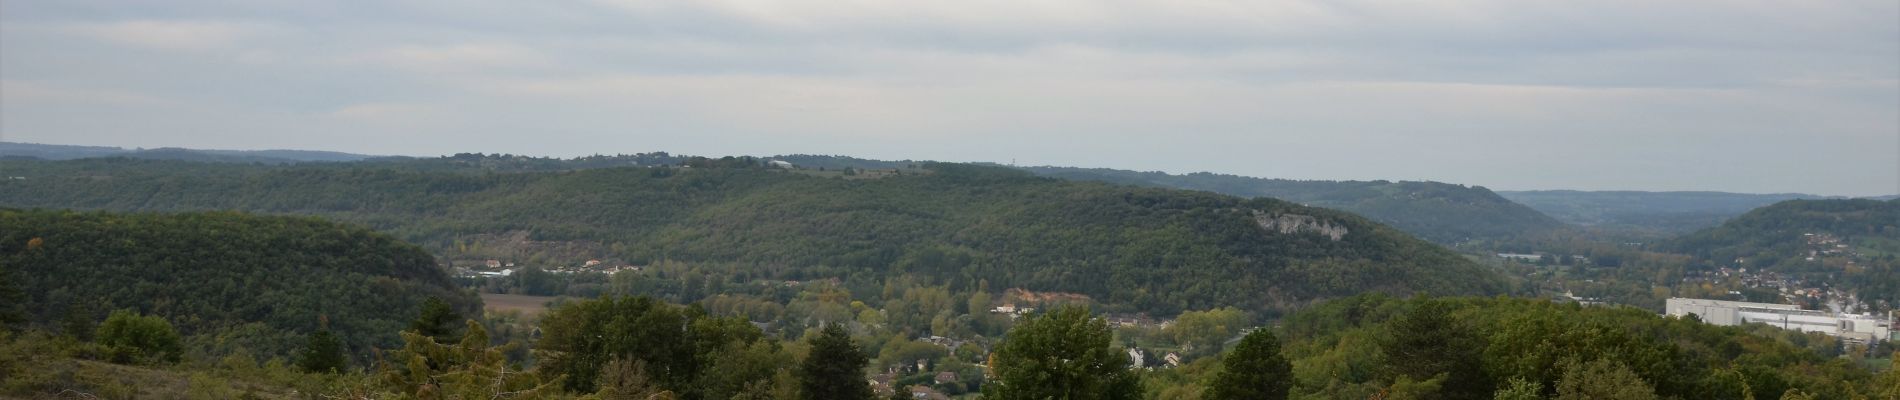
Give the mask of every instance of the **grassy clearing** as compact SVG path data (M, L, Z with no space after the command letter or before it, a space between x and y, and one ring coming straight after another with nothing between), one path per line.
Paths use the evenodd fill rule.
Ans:
M525 317L534 317L545 313L548 309L548 303L556 300L561 297L520 295L512 294L502 294L482 293L480 296L486 310L494 312L504 312L513 311L521 313Z

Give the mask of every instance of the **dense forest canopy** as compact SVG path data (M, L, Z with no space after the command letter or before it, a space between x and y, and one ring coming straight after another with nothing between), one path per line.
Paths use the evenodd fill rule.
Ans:
M1434 182L1341 181L1312 181L1260 178L1208 173L1177 175L1155 172L1059 167L1029 167L1021 168L1043 176L1074 180L1207 191L1243 197L1269 197L1315 206L1338 209L1360 214L1425 239L1450 245L1471 240L1495 239L1561 228L1563 224L1530 208L1512 202L1484 188ZM598 155L567 159L506 155L463 154L436 158L376 157L339 153L286 151L229 151L181 149L139 149L0 143L0 156L12 155L52 160L109 157L210 162L279 164L318 161L359 161L391 168L422 170L476 170L511 172L534 171L560 171L631 166L675 165L692 158L660 152L623 155ZM888 161L829 155L790 154L767 157L762 159L788 162L800 168L826 170L895 170L913 168L929 162L908 160Z
M243 349L262 355L288 356L327 317L329 327L356 351L397 343L396 335L429 296L446 300L462 313L474 314L480 301L454 287L427 251L368 229L305 217L256 216L225 211L168 215L0 209L0 259L27 294L24 300L30 325L57 331L99 320L113 310L129 309L166 318L196 342L196 350L220 353Z
M533 241L591 243L596 256L638 264L661 261L745 263L762 274L782 279L821 279L867 274L876 277L901 273L931 277L963 289L985 279L993 287L1082 293L1102 302L1162 313L1229 305L1253 309L1288 309L1315 298L1372 291L1453 294L1496 293L1502 286L1497 275L1447 250L1352 214L1269 199L1246 199L1210 193L1132 187L1041 178L1009 168L930 163L873 175L842 176L769 168L757 159L685 159L680 166L604 168L539 172L517 167L540 159L467 155L430 160L298 165L218 164L121 159L0 162L0 168L24 179L0 181L0 206L142 211L241 210L264 213L310 215L369 225L453 258L466 247L457 244L477 236L527 232Z
M1260 178L1203 172L1181 175L1153 172L1062 167L1025 167L1038 175L1074 180L1095 181L1132 185L1208 191L1241 197L1269 197L1313 206L1331 208L1357 213L1425 239L1441 243L1454 244L1476 239L1496 239L1563 228L1562 223L1533 209L1511 202L1485 188L1435 182L1343 181L1312 181Z

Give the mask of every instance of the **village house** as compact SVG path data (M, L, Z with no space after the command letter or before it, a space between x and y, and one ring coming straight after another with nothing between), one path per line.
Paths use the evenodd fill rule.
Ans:
M959 378L958 373L946 371L937 373L934 378L934 383L938 384L955 383L959 382Z
M948 400L949 397L927 386L919 385L910 386L911 397L914 399L923 400Z
M873 375L867 378L867 382L876 395L887 398L895 393L895 389L892 385L894 381L894 376L890 374L881 374Z

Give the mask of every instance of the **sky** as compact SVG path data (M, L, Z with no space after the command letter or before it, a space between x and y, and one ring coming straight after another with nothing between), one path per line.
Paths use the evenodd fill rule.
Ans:
M425 156L469 152L572 156L660 151L700 155L837 154L868 158L990 162L1232 174L1289 179L1432 180L1498 189L1683 190L1869 195L1900 194L1900 2L1869 0L1318 1L1038 0L877 1L625 0L562 1L6 0L0 3L0 140L57 144L234 149L300 149Z

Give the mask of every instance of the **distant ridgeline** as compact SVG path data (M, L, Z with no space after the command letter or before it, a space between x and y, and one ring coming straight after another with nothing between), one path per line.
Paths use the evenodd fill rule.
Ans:
M1523 204L1567 223L1606 228L1646 231L1665 236L1683 234L1719 225L1724 221L1754 209L1782 201L1796 199L1822 199L1822 196L1789 193L1779 194L1753 194L1713 192L1576 191L1565 190L1542 191L1502 191L1497 193L1512 201Z
M1061 167L1024 167L1038 175L1075 180L1097 181L1131 185L1208 191L1243 197L1270 197L1312 206L1338 209L1360 214L1431 241L1454 244L1476 239L1499 239L1562 228L1563 223L1523 205L1508 200L1485 188L1434 182L1343 181L1310 181L1260 178L1208 173L1177 175L1157 172Z
M177 160L212 162L265 163L273 164L307 162L332 162L355 161L377 158L373 156L335 152L295 150L205 150L176 148L130 149L115 147L57 145L5 142L0 142L0 158L33 158L49 160L59 160L106 157Z
M25 178L0 181L0 206L148 211L232 210L317 216L365 224L445 254L458 252L467 239L527 232L532 241L593 241L603 254L635 264L659 261L732 263L747 268L758 279L839 279L868 286L897 273L930 277L963 289L985 280L992 287L1083 293L1106 305L1162 313L1229 305L1258 310L1282 310L1322 298L1372 291L1489 294L1504 290L1500 276L1454 253L1353 214L1274 200L1041 178L1010 168L925 162L872 173L772 168L760 159L683 159L680 166L544 170L568 163L653 165L672 156L652 154L569 160L470 155L431 159L288 165L216 164L142 160L0 161L0 173Z
M1838 276L1841 283L1854 289L1867 301L1881 300L1900 305L1900 200L1853 199L1849 200L1789 200L1747 212L1718 226L1675 238L1657 245L1660 250L1690 255L1705 265L1765 270L1799 277L1805 274Z
M0 261L27 295L28 322L55 332L101 320L112 310L128 308L168 318L186 335L188 348L216 352L242 348L264 356L285 356L304 345L306 335L319 329L320 316L328 318L328 326L354 350L398 345L397 335L416 314L420 304L430 296L440 297L466 314L479 310L479 299L457 289L423 249L366 229L305 217L254 216L238 213L128 214L0 209Z

